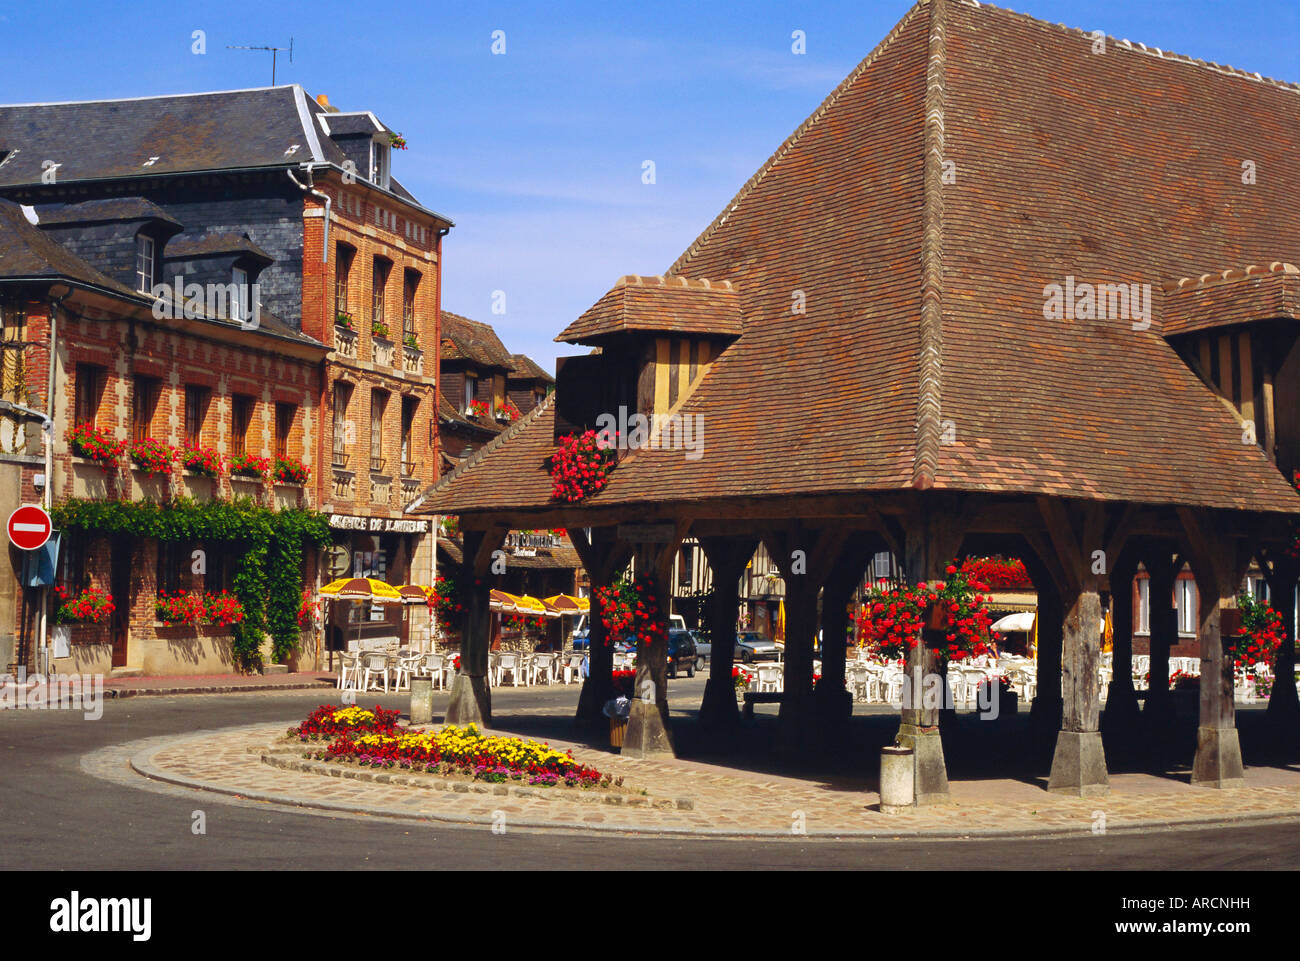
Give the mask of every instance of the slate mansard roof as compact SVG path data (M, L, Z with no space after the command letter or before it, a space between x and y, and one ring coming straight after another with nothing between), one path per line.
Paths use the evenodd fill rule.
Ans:
M742 334L715 360L680 412L704 417L704 455L695 461L674 450L638 450L618 465L605 489L584 502L592 506L738 497L949 489L1285 512L1300 511L1300 498L1161 335L1167 283L1230 265L1300 263L1300 87L1112 38L1098 54L1092 34L965 0L921 0L748 182L666 274L733 284L743 318ZM436 485L424 509L446 513L552 507L546 461L553 449L554 406L547 404L487 454ZM1150 285L1153 318L1145 329L1131 319L1047 320L1045 289L1072 277L1081 282ZM1273 174L1244 186L1242 158ZM1268 279L1284 303L1295 287L1289 274ZM806 298L803 313L791 310L795 290Z
M40 184L46 159L58 163L57 178L60 183L233 170L291 168L306 163L341 165L348 158L327 132L352 121L355 115L331 113L310 97L300 85L292 84L265 88L102 101L0 105L0 188ZM393 177L390 194L451 225L451 221L425 208Z

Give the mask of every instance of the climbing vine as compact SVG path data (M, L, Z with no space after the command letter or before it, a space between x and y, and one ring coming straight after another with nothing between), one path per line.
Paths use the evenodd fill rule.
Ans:
M316 512L299 509L276 511L257 505L250 498L199 503L182 497L166 503L70 499L54 507L51 513L55 528L102 536L124 535L168 541L226 541L242 547L242 558L233 579L234 592L243 607L244 619L233 624L232 656L241 670L255 670L261 667L260 647L264 636L270 633L274 660L281 661L296 649L299 639L298 615L302 602L304 545L323 546L330 541L326 517Z

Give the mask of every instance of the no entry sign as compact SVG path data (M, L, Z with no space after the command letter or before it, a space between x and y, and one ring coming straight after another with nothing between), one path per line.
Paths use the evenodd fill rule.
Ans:
M22 505L10 515L7 524L8 539L14 546L24 550L37 550L49 540L52 529L52 520L45 510L35 505Z

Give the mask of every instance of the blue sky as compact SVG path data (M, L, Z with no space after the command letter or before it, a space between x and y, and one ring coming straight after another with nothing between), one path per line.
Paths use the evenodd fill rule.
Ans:
M370 109L409 140L410 149L396 154L394 172L422 202L457 222L445 245L443 305L494 325L507 345L550 367L556 354L577 352L552 338L625 273L661 274L710 221L748 177L907 11L911 0L837 0L820 3L604 3L504 4L222 2L35 3L0 2L0 103L107 98L264 86L270 82L270 54L225 49L230 44L296 46L292 65L281 54L276 82L300 82L313 96L323 92L340 109ZM1015 0L1007 5L1030 15L1300 82L1300 7L1295 0ZM207 54L191 54L192 30L206 31ZM491 53L494 30L505 31L506 54ZM505 291L505 315L491 313L493 291ZM791 33L806 35L806 54L793 54ZM655 184L642 184L642 164L655 162Z

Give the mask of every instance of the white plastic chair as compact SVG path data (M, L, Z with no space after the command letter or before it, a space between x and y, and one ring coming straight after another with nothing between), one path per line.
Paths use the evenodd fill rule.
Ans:
M400 691L410 689L410 681L418 667L421 659L418 654L397 657L395 664L395 671L396 679L394 689Z
M555 655L549 653L533 654L529 667L530 682L550 685L555 681L554 673Z
M581 654L569 654L566 659L563 666L563 683L568 684L574 681L581 680L582 668L585 655Z
M779 666L771 665L764 665L757 668L757 689L758 693L767 692L777 692L783 689L783 673Z
M435 687L446 688L446 676L447 660L445 655L431 653L423 656L418 666L420 673L429 676Z
M382 678L383 684L383 690L386 694L389 690L390 679L389 672L389 656L383 653L371 653L364 656L365 665L362 682L361 690L366 691L377 688L377 681Z
M497 663L497 687L503 686L504 675L508 672L511 677L512 686L519 686L519 676L521 672L519 655L510 653L501 653Z
M341 657L337 687L341 690L357 687L360 669L360 655L344 652Z

